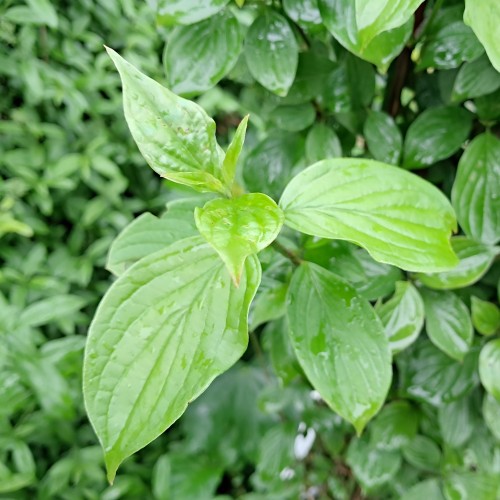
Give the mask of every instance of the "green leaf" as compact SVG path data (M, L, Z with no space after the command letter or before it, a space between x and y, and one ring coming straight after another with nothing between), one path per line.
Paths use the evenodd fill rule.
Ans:
M500 310L496 304L482 300L472 295L471 300L471 304L472 320L474 327L480 334L488 336L496 333L500 328Z
M322 123L316 123L310 130L306 138L305 149L307 161L311 164L325 159L332 158L342 157L342 147L339 139L333 129Z
M420 54L420 59L416 66L417 70L430 68L434 68L443 70L457 68L463 61L472 61L481 56L485 51L470 28L461 21L457 21L447 24L443 24L438 31L429 35L426 40Z
M23 326L28 326L35 327L58 321L75 314L87 303L86 299L75 295L55 295L57 296L48 297L31 304L25 308L20 316L19 321Z
M390 349L382 325L368 302L359 295L347 282L326 270L312 263L303 263L294 273L289 291L288 318L290 333L297 357L307 377L330 407L337 413L355 426L357 433L361 433L366 424L378 411L384 402L392 377Z
M495 70L486 56L484 55L477 59L464 64L460 69L454 83L452 93L452 99L455 103L489 94L500 88L500 73Z
M281 106L275 109L272 114L273 119L279 129L291 132L298 132L309 127L314 123L316 116L316 111L311 103L306 103L298 105Z
M484 133L474 138L467 147L459 162L457 173L453 187L451 197L453 205L456 211L459 224L467 235L476 240L488 244L494 244L500 240L500 139L489 133Z
M311 28L312 29L322 23L321 15L318 8L317 0L283 0L283 8L289 18L300 25Z
M259 326L270 321L278 319L285 315L286 311L286 300L288 288L288 284L282 284L276 287L266 289L259 292L253 302L250 314L250 330L254 330Z
M447 500L467 500L471 499L478 500L498 500L499 484L498 475L484 473L478 471L476 472L467 472L453 473L446 477L445 482L445 492Z
M424 0L356 0L355 6L356 14L356 21L359 32L359 38L362 46L366 46L371 41L378 35L389 30L399 27L406 23Z
M142 154L152 169L162 176L174 182L187 185L201 191L214 191L225 194L227 190L222 182L221 163L223 153L218 146L215 137L215 123L197 104L181 98L140 72L111 49L107 48L108 53L114 62L121 76L123 87L123 96L125 116L132 135Z
M388 68L391 62L403 49L412 32L413 21L411 19L407 22L394 29L381 33L367 43L372 33L368 30L367 40L362 40L363 36L358 29L357 20L357 11L355 2L348 0L317 0L324 24L333 36L348 50L359 57L376 65L384 71ZM393 18L399 23L399 15Z
M401 132L391 116L383 112L372 111L365 122L364 129L364 134L367 144L369 150L374 159L383 162L395 165L399 164L402 149L403 141Z
M487 392L493 395L496 399L500 401L500 339L496 339L489 342L482 348L479 359L479 374L482 385L484 386Z
M457 295L452 292L428 290L423 289L422 294L425 306L426 328L428 336L435 345L449 356L461 362L470 348L473 338L473 327L468 308Z
M409 281L401 281L396 283L396 290L393 296L387 302L378 304L375 309L383 324L390 343L391 351L395 353L399 352L415 342L419 335L422 329L424 321L424 306L423 301L417 289Z
M300 173L289 183L279 202L285 213L285 224L296 230L319 237L349 240L365 248L375 260L396 265L402 269L418 271L442 271L454 266L458 261L450 246L449 235L455 228L455 217L450 204L440 191L422 179L401 169L367 159L336 159L319 162Z
M226 185L231 186L234 182L238 160L243 149L249 117L247 114L240 123L231 142L228 147L222 166L222 172Z
M262 193L253 193L230 199L218 199L210 201L202 208L196 208L195 213L196 225L201 234L217 252L226 265L234 282L238 287L243 271L245 262L247 257L262 250L275 240L283 224L284 217L281 210L272 199Z
M431 500L444 500L444 497L440 489L438 479L428 479L419 483L418 483L411 488L402 495L401 500L420 500L424 499Z
M498 442L500 442L500 401L498 400L490 394L486 393L484 396L482 409L483 415L484 420L488 428Z
M474 431L475 423L470 401L465 397L441 406L438 411L438 420L442 437L447 444L455 448L460 448L468 441Z
M166 26L170 26L178 24L191 25L216 14L226 6L229 0L159 0L157 7L157 22L161 25Z
M385 484L389 483L396 475L401 466L402 459L399 452L379 449L371 446L368 440L364 438L354 438L350 444L347 453L346 459L347 463L351 468L356 478L366 491L370 491L374 490Z
M403 166L408 169L417 169L425 167L447 158L458 151L470 133L472 121L472 115L464 109L453 107L439 107L429 109L420 114L411 124L406 135L404 147L404 157Z
M467 287L481 279L490 267L497 253L496 249L484 244L479 243L464 236L451 237L451 242L453 250L459 258L459 263L456 267L449 271L438 273L430 273L428 274L418 273L417 276L422 283L431 288L436 289L454 289Z
M421 435L417 435L409 444L403 447L403 455L406 461L416 468L426 471L435 472L439 470L441 462L441 451L437 444L431 439L426 436Z
M246 187L249 191L258 192L264 192L276 200L279 198L285 187L292 177L294 169L301 161L304 151L304 142L302 138L295 134L277 134L268 137L258 144L248 155L245 159L243 174Z
M263 86L272 92L280 96L286 96L294 80L298 63L298 46L293 32L285 17L268 8L265 13L256 18L247 33L245 41L245 54L248 67L253 77Z
M173 92L183 95L192 96L203 92L213 87L231 70L236 63L241 52L243 39L242 32L238 21L228 10L223 12L191 26L181 26L175 29L169 39L166 47L164 60L168 83Z
M500 4L495 0L465 0L464 22L471 27L478 38L484 47L489 58L496 70L500 72L500 48L498 42L498 28L500 21Z
M249 306L260 281L260 265L255 257L248 259L245 273L238 289L232 285L229 274L215 252L199 236L182 240L141 260L131 267L111 286L100 305L90 328L84 359L84 395L87 412L104 450L109 480L112 481L119 465L125 458L148 444L180 417L189 403L205 390L215 377L229 368L245 351L247 344L247 319Z
M385 406L369 427L371 435L371 445L375 448L387 450L392 450L399 449L410 442L416 436L419 422L418 414L412 406L406 401L395 401Z
M109 251L106 268L118 277L130 266L142 258L164 248L169 245L181 239L197 234L193 213L194 207L190 210L183 211L169 210L163 217L158 218L149 213L144 213L129 224L118 236L113 242Z

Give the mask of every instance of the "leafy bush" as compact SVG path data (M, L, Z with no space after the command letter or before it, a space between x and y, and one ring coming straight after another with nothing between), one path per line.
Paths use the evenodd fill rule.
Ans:
M0 74L8 89L1 95L0 313L0 494L8 498L291 498L433 498L495 500L500 495L500 339L499 284L500 98L499 8L494 0L396 1L284 0L280 2L159 0L157 7L126 1L62 3L32 0L25 5L2 5ZM85 336L97 303L104 294L87 342L83 385L87 411L103 447L110 481L121 461L173 426L160 438L124 462L112 487L106 485L102 455L84 412L81 371ZM102 48L102 42L119 51L133 66L109 49L123 81L125 116L143 159L132 142L122 114L120 82ZM163 187L144 160L165 180ZM164 38L163 76L159 58ZM112 283L104 267L119 277Z

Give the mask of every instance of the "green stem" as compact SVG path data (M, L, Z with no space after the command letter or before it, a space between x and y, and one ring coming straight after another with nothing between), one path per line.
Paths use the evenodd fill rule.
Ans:
M296 254L295 253L284 246L276 240L270 245L274 248L280 253L289 259L294 265L299 266L303 263L302 259Z

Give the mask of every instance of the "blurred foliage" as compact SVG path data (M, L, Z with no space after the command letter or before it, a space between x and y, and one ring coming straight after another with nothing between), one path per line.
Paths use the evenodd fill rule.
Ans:
M325 0L241 1L200 1L200 5L219 5L204 17L189 18L181 28L167 15L157 17L153 0L5 1L0 6L0 407L0 499L168 499L243 498L247 500L398 498L496 500L500 481L500 401L482 389L478 368L479 351L499 331L498 298L499 265L490 235L475 244L457 243L461 272L417 277L372 260L365 251L346 243L283 234L286 245L349 280L376 307L386 328L397 336L394 379L386 405L360 438L312 390L296 361L285 330L284 301L291 274L291 263L271 248L261 254L264 270L263 284L251 312L251 344L243 360L215 382L165 435L125 462L112 487L106 483L101 451L84 412L81 390L82 353L89 321L112 279L104 268L112 240L137 214L149 211L160 216L167 202L185 193L160 180L146 165L133 142L123 118L120 82L102 45L109 45L156 80L195 98L216 119L220 143L228 144L243 114L252 113L241 177L248 188L278 196L293 174L320 158L344 155L368 157L414 169L450 196L452 189L466 189L454 183L460 157L465 169L471 157L462 156L464 143L488 129L498 136L500 75L490 63L473 31L463 23L464 1L426 1L416 13L414 29L398 35L403 40L392 64L361 51L348 52L330 32L338 28L325 12L334 2ZM255 17L273 4L286 32L288 64L278 76L258 73L273 63L259 64L259 43L242 42ZM440 303L450 319L463 312L465 325L429 325L420 335L423 314L407 294L413 290L404 280L447 292L427 291L425 313ZM197 49L217 33L217 23L232 23L234 31L227 58L215 63L213 74L188 72L218 52ZM461 210L455 202L462 230L470 237L481 238ZM499 383L483 370L480 377L487 388ZM465 339L460 352L449 346L457 337ZM498 189L498 162L495 176L488 178L492 189ZM412 320L396 330L397 316ZM262 20L250 30L267 30ZM474 336L468 333L471 307Z

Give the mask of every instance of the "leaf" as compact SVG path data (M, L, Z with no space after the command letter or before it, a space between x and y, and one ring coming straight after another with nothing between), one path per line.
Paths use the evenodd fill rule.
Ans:
M283 130L291 132L298 132L309 127L314 123L316 116L316 111L311 103L305 103L305 104L285 106L280 106L273 111L272 115L277 127Z
M416 435L419 421L418 414L412 406L407 401L394 401L385 406L376 418L370 425L371 439L371 447L387 450L392 450L399 449L410 442Z
M497 500L499 488L498 475L494 474L489 474L477 471L478 472L463 472L450 474L445 480L445 492L447 500L467 500L471 499L478 500Z
M317 163L298 174L287 186L279 203L285 213L285 224L296 230L319 237L349 240L365 248L375 260L392 264L407 270L436 271L448 269L458 262L450 247L449 235L455 228L455 217L448 200L433 186L421 179L401 169L367 159L334 159Z
M500 87L500 73L494 69L485 54L477 59L464 64L460 69L453 85L452 98L453 102L460 102L468 99L475 98L492 93Z
M288 288L288 284L283 284L276 287L263 290L259 292L253 302L250 314L250 330L254 330L259 326L270 321L278 319L282 317L286 314L286 300Z
M381 33L370 41L370 36L374 33L366 32L369 36L363 41L363 36L358 29L356 7L355 2L348 0L318 0L319 9L325 26L340 44L357 56L376 65L383 71L387 70L391 62L403 49L412 32L413 20L409 20L398 27ZM400 16L394 16L394 20L399 23Z
M381 320L384 326L393 354L401 351L416 341L422 329L424 321L424 306L423 301L418 291L410 282L404 281L400 281L396 283L396 290L393 296L387 302L378 304L375 309Z
M245 56L251 74L260 84L272 92L280 96L286 96L294 80L298 63L298 46L291 28L286 18L269 8L265 13L256 18L247 33L245 41Z
M481 350L479 361L479 374L482 385L485 387L486 391L495 397L500 402L500 339L496 339L487 343Z
M307 377L329 406L337 413L355 426L357 433L361 433L366 424L378 411L384 402L392 377L390 349L382 325L368 302L359 295L347 282L315 264L303 263L294 273L290 286L287 312L291 338L298 359Z
M498 442L500 442L500 402L494 397L490 394L486 393L484 396L482 409L483 415L484 420L488 428Z
M489 58L496 70L500 72L500 48L498 45L498 27L500 19L500 6L496 0L465 0L464 22L471 27L481 43L484 47Z
M424 499L433 500L444 500L444 497L440 489L438 479L427 479L415 485L407 491L402 495L401 500L420 500Z
M440 407L438 411L438 418L441 434L446 444L456 448L462 447L469 439L474 431L475 423L469 398L465 397L449 403Z
M271 135L258 144L248 155L245 160L243 172L244 181L246 186L249 191L266 193L274 199L278 199L286 185L292 177L294 168L300 163L304 150L304 142L300 136L293 134L278 134L276 135Z
M356 21L359 32L359 36L362 46L366 46L371 41L378 35L389 30L400 27L408 21L420 5L425 0L356 0Z
M191 211L179 212L169 210L163 217L158 218L149 213L144 213L130 223L118 236L113 242L109 251L106 268L116 276L120 276L126 269L139 260L181 239L197 234L193 213L194 207Z
M466 234L471 238L486 244L494 244L500 240L500 140L488 132L474 138L467 147L459 162L457 173L453 187L451 197L457 216L460 225Z
M283 8L289 18L300 25L313 28L316 26L321 25L322 22L321 17L316 0L283 0Z
M104 449L109 481L113 480L119 464L127 457L148 444L180 417L189 403L203 392L216 376L228 369L245 351L247 344L247 319L249 306L260 281L260 267L256 258L248 259L245 274L238 289L232 286L229 275L215 252L199 236L182 240L139 261L125 272L109 289L98 309L90 328L84 359L84 396L87 413Z
M305 149L307 161L310 163L314 163L325 159L332 158L342 157L342 147L339 139L333 129L322 123L316 123L310 130L307 136L305 144Z
M86 299L75 295L55 295L57 296L48 297L33 303L26 307L19 318L19 322L24 326L28 326L35 327L58 321L73 315L83 308L87 301Z
M418 469L434 472L439 470L441 462L441 451L436 443L431 439L426 436L421 435L417 435L409 444L403 447L403 455L406 461Z
M114 62L122 79L125 117L133 137L146 161L158 174L174 182L187 185L201 191L214 191L226 194L226 189L222 182L220 150L215 139L215 122L196 104L181 98L140 72L111 49L107 48L108 53Z
M364 129L364 134L367 144L369 150L374 159L380 161L395 165L399 164L402 149L403 141L401 132L391 116L383 112L372 111L365 122Z
M220 81L235 65L242 49L243 36L239 23L235 17L228 11L224 11L205 20L190 26L181 26L175 29L168 40L164 58L167 77L169 85L173 92L183 95L190 96L196 95L210 89Z
M408 169L417 169L425 167L447 158L458 151L470 133L472 120L469 112L462 108L448 107L429 108L418 116L411 124L406 135L404 147L404 157L403 166Z
M216 251L224 262L236 286L239 284L247 257L262 250L275 240L283 224L284 217L281 210L272 199L262 193L253 193L230 199L217 199L210 201L202 208L196 208L195 213L196 225L201 234Z
M463 236L451 237L451 242L453 250L459 259L459 264L451 270L439 273L418 273L417 276L420 281L429 288L438 289L454 289L467 287L481 279L490 267L497 253L495 249L487 245L482 244Z
M500 328L500 310L496 304L482 300L472 295L471 300L472 321L475 328L480 334L488 336L496 333Z
M461 21L457 21L447 24L443 24L437 32L428 36L421 51L420 58L416 66L417 70L429 68L434 68L443 70L457 68L463 61L472 61L481 56L485 51L470 28Z
M222 172L226 185L231 186L234 182L238 160L242 150L245 139L249 115L246 115L240 123L231 142L228 147L222 166Z
M159 0L157 8L157 22L161 25L166 26L170 26L178 24L191 25L216 14L225 7L229 0Z
M473 338L473 327L469 312L466 306L459 297L452 292L427 290L423 289L422 292L425 308L426 328L427 333L432 342L440 349L448 355L461 362L470 348Z

